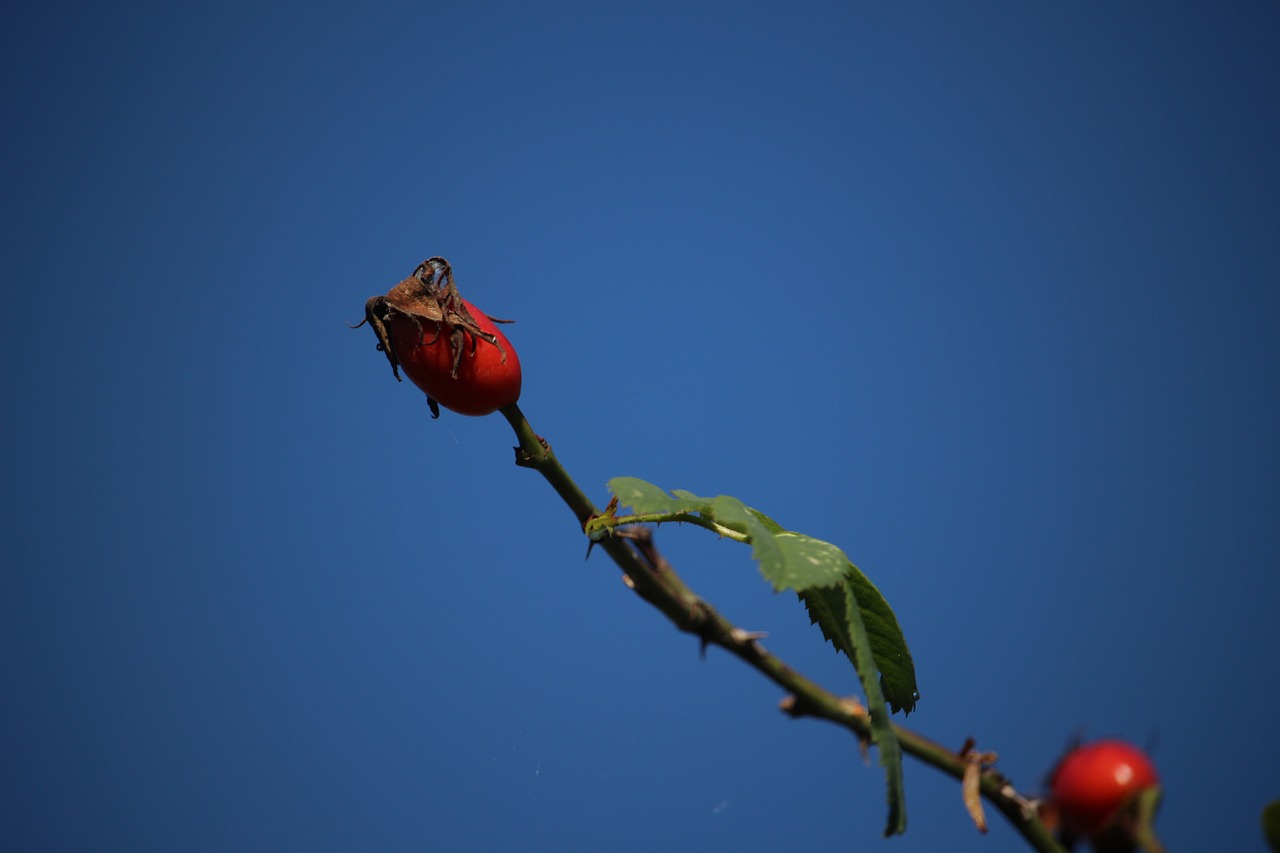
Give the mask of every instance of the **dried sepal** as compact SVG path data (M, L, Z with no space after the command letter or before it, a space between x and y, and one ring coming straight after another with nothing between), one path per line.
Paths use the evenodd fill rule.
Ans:
M431 343L446 334L452 356L452 376L456 378L459 365L469 343L473 353L481 340L498 348L505 364L506 353L497 337L481 328L457 289L449 263L443 257L433 257L419 264L412 274L398 283L385 295L372 297L366 302L365 317L356 327L369 324L378 339L377 348L386 354L396 379L400 381L398 347L412 347ZM397 325L403 334L405 328L412 328L417 337L414 341L395 341ZM494 323L507 323L512 321L490 318ZM396 322L402 318L409 322Z

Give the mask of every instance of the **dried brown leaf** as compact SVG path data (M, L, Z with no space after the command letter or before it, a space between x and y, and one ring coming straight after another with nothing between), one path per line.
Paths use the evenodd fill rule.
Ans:
M965 767L962 780L962 796L965 807L980 832L985 834L988 829L981 801L980 781L982 769L979 761L970 758Z

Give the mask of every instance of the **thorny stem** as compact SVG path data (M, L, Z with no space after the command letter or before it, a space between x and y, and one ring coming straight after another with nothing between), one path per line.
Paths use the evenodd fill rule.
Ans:
M871 739L868 712L857 703L835 695L794 670L760 644L757 635L738 628L690 590L653 544L652 531L646 527L618 528L598 543L623 571L628 587L666 615L680 630L697 635L704 649L708 645L717 645L747 663L791 694L782 703L783 710L795 717L808 716L826 720L849 729L863 745ZM567 473L546 441L535 433L516 403L500 409L517 436L516 464L540 472L584 525L597 515L597 509ZM994 806L1033 849L1047 853L1066 853L1030 804L1001 773L989 768L983 771L979 785L984 799ZM903 751L960 781L970 758L894 723L894 729Z

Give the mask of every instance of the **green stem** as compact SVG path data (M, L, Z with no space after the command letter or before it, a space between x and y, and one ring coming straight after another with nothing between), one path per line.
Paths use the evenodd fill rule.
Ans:
M517 405L513 403L499 410L511 425L519 443L516 452L516 465L535 469L545 478L573 512L582 527L598 513L596 507L571 478L559 462L549 444L536 434ZM679 625L683 625L689 616L694 596L673 576L674 582L650 570L638 553L624 538L609 536L599 543L630 580L637 592L656 606Z
M588 533L598 530L611 531L616 528L637 524L686 523L701 527L715 533L720 536L738 542L748 542L750 537L746 534L717 523L692 512L681 512L677 513L653 513L613 516L598 516L590 522Z
M599 543L624 573L637 593L660 610L680 629L698 635L703 643L719 645L766 676L795 697L784 706L793 716L814 716L849 728L864 744L871 737L867 713L801 675L763 647L754 636L739 629L691 591L654 547L647 527L631 533L619 529ZM599 512L564 469L547 442L537 436L517 405L513 404L500 410L512 427L519 443L516 449L516 464L537 470L563 499L583 527ZM984 799L991 803L1034 849L1046 853L1067 853L1025 800L1002 775L989 768L982 773L980 785ZM959 780L963 778L968 758L896 723L893 727L903 751Z
M573 512L582 526L597 512L595 506L576 484L556 458L549 444L535 433L516 403L499 409L511 426L520 444L516 449L516 465L533 468L543 475Z

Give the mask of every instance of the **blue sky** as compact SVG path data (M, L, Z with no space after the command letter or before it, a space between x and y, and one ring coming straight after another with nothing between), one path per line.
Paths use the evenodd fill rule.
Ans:
M370 334L345 325L426 256L447 256L468 299L505 318L526 371L522 409L599 502L612 475L745 500L788 526L841 545L895 607L915 658L923 699L907 724L957 749L971 734L1030 793L1071 737L1114 735L1152 746L1168 792L1159 826L1174 850L1263 850L1257 814L1280 790L1277 707L1280 318L1280 8L1273 4L646 3L19 4L4 32L4 213L10 320L4 346L6 563L1 579L0 847L16 850L1020 850L1020 840L997 818L986 838L971 830L954 782L909 761L907 836L883 842L883 782L841 730L780 715L777 689L723 653L707 655L626 590L538 476L511 465L511 432L500 418L429 417L422 395L392 380ZM662 529L658 544L693 587L794 666L841 693L857 686L790 596L773 596L741 547L690 529Z

